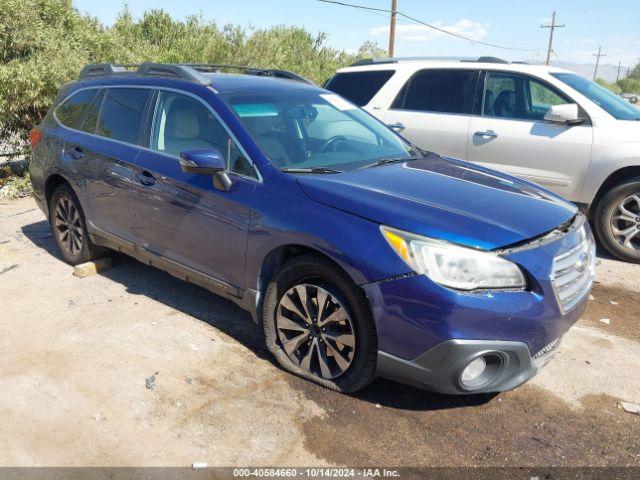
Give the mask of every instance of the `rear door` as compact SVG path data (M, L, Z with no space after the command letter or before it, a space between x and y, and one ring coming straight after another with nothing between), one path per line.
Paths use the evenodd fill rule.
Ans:
M471 69L425 69L417 72L407 81L385 114L384 121L389 125L395 125L400 134L423 149L465 160L467 153L467 136L475 88L477 83L478 71Z
M109 87L98 91L81 123L76 125L76 129L66 132L63 159L72 175L90 226L128 240L133 241L133 219L131 197L134 163L140 141L141 129L150 97L150 89ZM60 109L56 111L56 118L68 116L69 112Z
M251 211L248 205L258 181L258 174L235 139L213 110L201 99L190 94L161 89L157 94L149 131L149 148L143 150L136 160L133 193L136 216L136 234L145 249L192 270L195 275L204 274L208 281L221 281L229 293L235 293L243 285L247 235ZM221 191L213 187L213 177L209 175L183 173L178 158L180 152L190 149L215 147L227 158L229 171L234 183L228 191Z
M527 75L510 72L488 71L485 77L478 102L481 106L481 114L472 118L469 129L468 160L530 180L572 200L577 199L583 184L590 158L592 143L592 127L585 112L586 121L579 125L562 125L546 122L543 118L550 105L575 103L564 94L542 80Z

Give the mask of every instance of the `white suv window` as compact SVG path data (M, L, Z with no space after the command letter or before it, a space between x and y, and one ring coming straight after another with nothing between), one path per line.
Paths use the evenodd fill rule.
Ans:
M471 105L476 85L477 71L470 69L426 69L417 72L409 79L394 101L391 107L393 109L441 113L466 114L471 112Z
M487 72L485 80L482 105L482 115L494 117L536 121L542 119L550 106L562 104L571 103L571 101L562 96L558 92L546 85L528 76L505 72Z

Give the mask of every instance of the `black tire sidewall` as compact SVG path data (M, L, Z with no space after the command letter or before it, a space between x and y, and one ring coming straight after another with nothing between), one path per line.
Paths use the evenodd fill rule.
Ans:
M334 264L316 255L306 255L290 261L272 278L266 290L262 313L263 327L267 346L280 365L290 372L328 388L343 392L353 392L366 386L375 376L375 371L377 352L377 338L369 306L365 296L351 280ZM339 300L350 316L356 336L356 347L353 361L346 372L334 379L323 379L303 370L292 362L281 347L276 328L276 310L282 295L292 287L302 283L319 286L327 290Z
M89 237L86 225L86 220L80 203L77 197L71 188L67 185L58 186L52 195L49 206L49 217L52 228L54 240L64 260L71 265L77 265L94 259L96 255L96 250ZM61 243L55 231L54 221L55 215L55 208L60 197L66 197L70 199L79 213L82 224L83 234L83 238L82 247L77 255L72 255Z
M640 251L634 253L620 245L611 231L611 226L610 219L617 206L622 199L634 193L640 194L640 176L617 186L604 195L598 204L594 217L594 224L596 235L601 244L609 253L622 260L631 262L640 263Z

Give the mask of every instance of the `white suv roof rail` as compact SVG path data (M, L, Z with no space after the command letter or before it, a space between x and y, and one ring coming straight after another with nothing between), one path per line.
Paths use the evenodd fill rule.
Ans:
M379 58L368 58L359 60L351 64L350 66L360 66L378 64L398 63L416 61L450 61L467 62L490 63L495 63L508 64L509 62L501 58L488 56L482 56L477 58L473 57L458 57L436 56L419 56L415 57L401 57ZM521 64L526 62L511 62Z

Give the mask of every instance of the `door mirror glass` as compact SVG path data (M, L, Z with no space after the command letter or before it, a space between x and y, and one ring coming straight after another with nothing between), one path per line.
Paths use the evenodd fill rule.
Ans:
M215 148L203 148L199 149L191 149L181 152L179 156L181 169L184 173L205 174L213 175L226 169L226 162L221 152Z
M574 103L570 104L551 105L544 116L544 120L547 122L552 123L568 125L573 125L582 123L585 120L579 116L579 112L578 105Z

